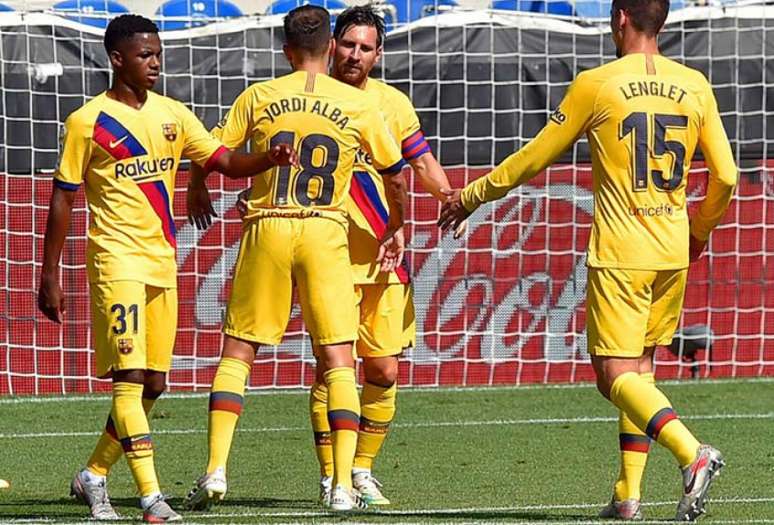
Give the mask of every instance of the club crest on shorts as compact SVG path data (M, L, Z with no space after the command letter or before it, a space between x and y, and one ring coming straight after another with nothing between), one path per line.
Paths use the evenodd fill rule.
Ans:
M162 124L162 128L164 136L168 141L175 141L177 137L177 127L176 123L165 123L167 124Z
M133 343L132 339L118 339L118 351L122 354L130 354L133 350Z

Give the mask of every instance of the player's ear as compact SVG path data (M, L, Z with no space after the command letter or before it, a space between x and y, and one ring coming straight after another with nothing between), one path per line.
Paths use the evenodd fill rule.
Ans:
M282 50L283 48L283 53L286 58L286 59L291 66L293 66L293 55L291 51L291 50L287 44L284 44Z
M114 50L110 51L109 55L109 59L111 64L114 68L121 68L123 64L123 56L120 51L114 49Z
M331 57L333 56L335 52L336 42L334 38L331 38L329 42L328 54L330 58Z
M381 45L376 49L375 60L375 64L378 63L381 58L383 51L383 45Z

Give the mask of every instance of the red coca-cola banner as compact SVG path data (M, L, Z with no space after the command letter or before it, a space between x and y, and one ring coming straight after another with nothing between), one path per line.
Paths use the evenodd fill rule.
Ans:
M411 209L410 262L414 279L418 334L417 347L407 353L401 364L401 383L415 385L482 385L586 381L592 379L585 343L585 249L593 206L589 166L559 166L542 175L504 200L483 207L471 217L466 238L458 240L440 234L435 224L439 205L415 186ZM66 321L61 327L42 318L35 308L51 176L0 175L0 203L0 273L3 277L0 306L0 393L28 394L103 391L110 385L93 379L93 355L90 348L89 296L84 264L87 216L81 191L62 258L62 283L67 295ZM691 267L682 328L700 339L682 335L682 350L696 359L696 364L680 359L666 348L657 350L658 377L717 377L774 375L774 181L774 174L763 167L742 175L734 202L712 239L710 253ZM180 319L170 385L183 390L209 387L221 347L220 324L230 288L230 275L238 249L241 227L234 205L241 183L211 177L212 197L221 216L207 232L199 232L185 221L185 174L179 175L174 208L178 226ZM254 387L295 387L310 384L314 377L311 349L297 306L293 311L284 344L260 351L249 383ZM691 174L689 188L692 204L704 194L707 174L698 164ZM455 169L448 172L455 187L486 173L478 169Z

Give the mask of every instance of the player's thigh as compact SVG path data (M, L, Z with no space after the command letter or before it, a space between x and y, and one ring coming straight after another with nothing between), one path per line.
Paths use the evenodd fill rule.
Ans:
M178 297L176 288L162 288L151 286L146 286L146 337L147 369L165 373L170 370L175 343L178 318Z
M350 264L346 230L344 226L333 220L321 218L303 219L302 231L296 243L294 256L293 273L296 280L304 321L315 345L327 345L357 340L358 320L353 279Z
M637 358L642 355L652 299L652 284L656 272L602 268L588 268L586 316L588 350L591 355L606 357Z
M291 310L293 285L291 276L294 230L293 219L279 218L265 218L248 222L244 227L238 259L235 268L223 332L235 338L260 344L273 345L280 342L287 326Z
M368 284L358 286L356 290L360 292L359 313L360 326L358 330L357 353L359 357L370 358L393 356L400 355L405 347L413 345L415 327L414 323L413 306L408 285L398 284Z
M653 298L647 328L645 343L647 347L658 345L669 345L678 326L683 306L688 269L679 270L663 270L658 272L653 287Z
M114 370L127 370L138 369L143 370L147 368L146 336L146 284L136 281L112 281L90 283L92 327L94 342L97 377L104 377Z

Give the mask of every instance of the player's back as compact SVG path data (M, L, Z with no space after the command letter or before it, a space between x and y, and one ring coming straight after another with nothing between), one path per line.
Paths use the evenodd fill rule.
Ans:
M676 269L688 266L688 217L686 203L687 175L694 152L700 141L706 146L713 141L730 152L724 132L707 134L707 119L718 111L710 85L701 73L659 55L631 54L613 62L581 74L576 81L578 87L591 95L587 100L593 107L587 133L591 151L594 177L595 211L589 247L589 265L596 267L612 267L636 269ZM564 116L560 110L551 116L552 120L561 120Z
M273 208L313 210L320 212L331 211L343 215L357 153L362 144L368 150L378 168L391 168L401 162L400 151L387 131L374 102L362 91L337 81L326 75L298 71L276 79L255 84L247 89L235 102L218 131L223 142L230 147L238 147L250 140L253 150L267 150L280 143L295 145L299 155L299 169L288 166L272 169L256 176L250 198L248 217Z

